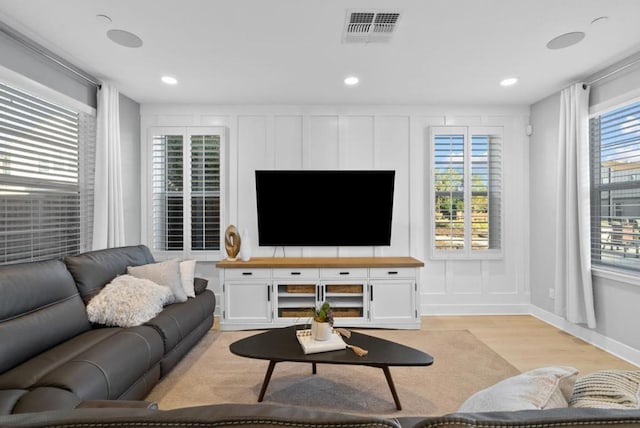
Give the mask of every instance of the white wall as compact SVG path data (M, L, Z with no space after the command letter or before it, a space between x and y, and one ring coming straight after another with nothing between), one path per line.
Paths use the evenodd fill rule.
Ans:
M0 32L0 65L16 72L51 89L61 93L91 107L96 108L96 94L95 87L64 69L60 66L28 49L5 34Z
M141 145L140 132L140 104L120 93L119 100L119 110L121 154L121 162L122 180L124 192L123 197L124 213L125 245L138 245L141 239L140 226L140 149Z
M557 187L556 183L558 150L557 146L559 130L560 95L557 93L538 102L531 107L531 122L533 133L530 139L530 227L531 231L530 250L530 265L531 303L549 312L554 312L554 300L549 297L549 289L554 289L554 276L556 259L555 252L555 238L556 226L555 209L557 202Z
M552 238L556 228L555 216L556 196L555 179L557 171L556 155L558 139L560 94L556 93L531 106L531 121L534 131L530 145L530 175L531 257L531 301L536 315L618 355L636 363L640 362L640 330L636 327L640 302L640 280L621 281L598 275L593 276L594 295L597 327L592 330L580 325L573 325L554 315L554 301L549 297L548 290L554 287L555 252ZM613 107L634 97L640 97L640 63L593 84L589 101L592 107ZM619 64L590 77L588 81L619 67Z
M254 175L254 169L396 169L396 177L391 247L287 248L286 256L414 256L426 262L420 280L422 313L514 313L527 312L529 299L528 292L528 139L524 133L530 110L526 107L374 106L265 106L141 105L141 133L144 139L150 126L225 126L230 133L226 150L228 191L225 203L225 225L231 223L248 231L254 245L252 256L271 256L274 248L258 248ZM432 261L428 259L427 213L429 209L427 162L428 127L432 125L455 125L504 125L504 206L505 210L504 259L485 261ZM198 273L210 280L210 287L219 295L219 279L212 263L199 263Z

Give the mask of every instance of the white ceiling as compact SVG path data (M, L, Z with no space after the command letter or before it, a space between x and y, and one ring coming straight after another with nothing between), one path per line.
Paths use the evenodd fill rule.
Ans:
M0 20L96 77L114 82L121 92L141 103L276 104L531 104L640 50L640 0L211 0L0 0ZM402 14L395 34L387 44L342 44L342 34L347 9L373 10L400 10ZM108 29L125 29L141 37L145 45L136 49L118 46L105 36ZM545 45L552 38L571 31L584 31L587 37L579 44L562 50L548 50ZM345 88L342 80L351 73L360 77L360 85ZM521 81L513 87L500 87L499 81L514 75ZM160 82L161 75L174 75L180 83L171 87ZM95 18L98 13L110 16L113 22L104 25ZM608 16L606 21L591 25L595 17Z

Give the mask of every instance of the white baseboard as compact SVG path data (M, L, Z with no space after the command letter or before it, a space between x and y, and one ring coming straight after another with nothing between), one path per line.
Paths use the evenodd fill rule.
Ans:
M631 347L601 334L593 330L571 323L559 316L532 305L530 305L530 314L551 325L583 340L586 342L637 366L640 366L640 350Z
M530 314L530 304L459 304L455 305L423 304L421 307L421 315L425 316L432 315L515 315Z

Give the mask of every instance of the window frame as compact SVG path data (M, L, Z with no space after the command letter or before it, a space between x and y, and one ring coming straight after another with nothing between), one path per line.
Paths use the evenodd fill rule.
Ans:
M593 276L608 279L633 285L640 286L640 260L638 269L633 269L617 266L605 264L598 264L594 263L593 245L594 245L593 233L596 232L593 225L594 207L593 201L590 200L590 253L591 271ZM599 191L593 189L594 181L593 149L591 131L591 121L611 112L631 105L640 102L640 96L637 91L625 97L619 97L614 100L611 100L589 107L589 113L589 194L591 199L594 197L594 193Z
M172 258L179 258L205 261L218 260L224 252L224 232L223 227L225 223L226 171L226 162L227 130L222 126L152 126L147 129L145 143L142 148L143 167L141 173L142 192L145 196L142 201L141 218L142 241L148 246L157 260L166 260ZM154 245L153 196L153 140L156 135L181 135L183 139L183 223L183 250L157 250ZM218 135L220 139L220 161L219 220L220 224L218 250L191 250L191 223L192 219L191 214L191 174L192 170L191 161L191 136L199 136L202 135Z
M58 191L58 195L63 194L77 194L77 249L73 250L71 245L67 243L58 246L62 251L57 252L45 251L52 249L47 247L43 248L33 245L27 253L31 256L19 258L13 258L9 261L0 262L0 264L11 264L49 259L78 254L90 250L92 246L93 212L93 179L96 142L96 109L55 90L40 84L12 71L0 67L0 83L19 94L25 96L27 109L32 109L31 100L41 100L44 106L48 105L60 110L65 110L75 115L77 128L77 146L74 154L77 164L76 183L65 180L30 177L22 175L13 177L9 176L5 177L4 185L24 186L29 187L36 193L41 192L45 189ZM37 217L40 224L53 220L46 215ZM45 230L39 229L35 241L46 240L42 235ZM42 195L33 199L44 201L46 197ZM33 151L33 155L37 156L39 152ZM61 202L57 199L56 204Z
M427 205L429 213L426 217L429 222L427 229L430 235L428 240L430 251L430 259L435 260L472 260L503 259L504 255L505 234L504 221L505 194L504 171L504 163L501 153L500 162L500 183L499 225L500 233L498 249L473 249L471 244L472 234L472 218L471 214L472 206L472 165L471 161L472 153L472 136L477 135L489 135L499 137L501 152L504 145L504 126L455 126L443 125L429 127L428 169L429 173L429 197ZM439 135L463 135L464 139L463 169L464 173L464 248L460 251L436 250L436 211L435 207L436 189L435 144L435 138Z

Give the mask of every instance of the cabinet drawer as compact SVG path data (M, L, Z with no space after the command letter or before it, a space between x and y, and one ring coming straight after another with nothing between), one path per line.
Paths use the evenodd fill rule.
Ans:
M329 268L321 269L320 274L323 279L326 278L367 278L367 269L365 268Z
M391 267L389 268L370 268L370 276L373 280L373 278L400 278L398 277L407 278L407 277L411 278L416 276L415 268L395 268Z
M284 268L279 268L277 269L273 269L273 277L279 279L317 279L319 276L319 269L314 269Z
M225 279L231 280L236 279L269 279L270 275L270 269L225 269Z

